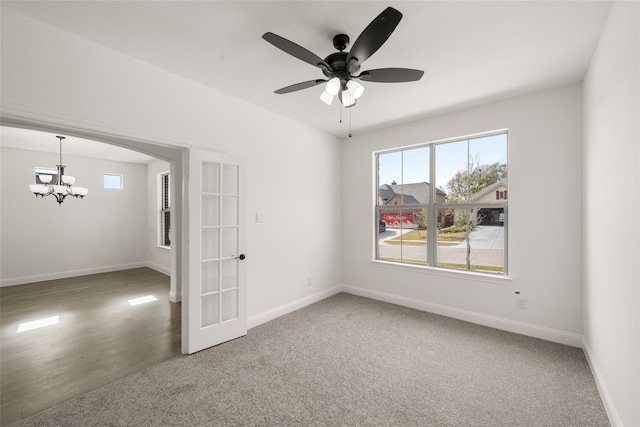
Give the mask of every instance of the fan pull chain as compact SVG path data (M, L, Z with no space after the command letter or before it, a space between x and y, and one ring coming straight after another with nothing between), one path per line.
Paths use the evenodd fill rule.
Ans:
M352 109L350 107L349 112L349 132L348 137L352 138L352 112L351 114ZM341 125L342 123L342 115L343 107L344 106L340 105L339 110L339 121Z

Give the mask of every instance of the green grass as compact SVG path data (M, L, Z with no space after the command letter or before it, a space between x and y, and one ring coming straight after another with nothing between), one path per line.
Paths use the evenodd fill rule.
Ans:
M452 226L440 229L441 234L442 233L455 233L466 232L467 228L467 224L465 224L461 226Z
M426 243L427 231L414 229L390 239L386 240L386 243L393 244L418 245L425 245ZM438 240L438 244L455 244L464 241L466 234L463 232L455 232L453 233L439 233L437 238Z
M427 232L426 230L413 229L397 236L389 240L389 241L412 240L416 241L420 240L424 241L426 240Z

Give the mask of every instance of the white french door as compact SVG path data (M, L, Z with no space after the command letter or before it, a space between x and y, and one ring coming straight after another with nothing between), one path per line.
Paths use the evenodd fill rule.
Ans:
M189 202L189 226L188 243L189 275L187 295L187 335L186 352L190 354L247 334L246 312L246 270L243 251L245 246L244 230L245 214L245 174L243 162L235 157L191 148L189 158L188 198Z

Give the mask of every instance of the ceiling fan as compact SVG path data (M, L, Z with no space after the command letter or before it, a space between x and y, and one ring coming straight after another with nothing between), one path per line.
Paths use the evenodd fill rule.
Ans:
M350 41L349 36L344 34L338 34L333 39L333 47L339 51L333 53L323 59L299 45L273 33L267 32L261 37L283 51L301 60L321 69L326 78L311 80L284 87L275 91L276 94L284 94L316 86L322 83L326 83L325 90L320 98L329 105L337 94L343 106L348 108L356 104L356 100L362 95L364 88L357 80L372 82L389 83L419 81L422 77L425 71L402 68L385 68L368 70L359 73L361 65L382 46L393 32L402 18L402 14L397 10L388 6L384 11L377 16L364 30L353 44L350 51L345 51Z

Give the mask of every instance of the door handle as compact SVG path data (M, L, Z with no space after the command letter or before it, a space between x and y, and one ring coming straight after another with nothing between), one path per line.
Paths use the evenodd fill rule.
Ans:
M246 258L245 254L240 254L240 255L236 257L236 259L243 260Z

